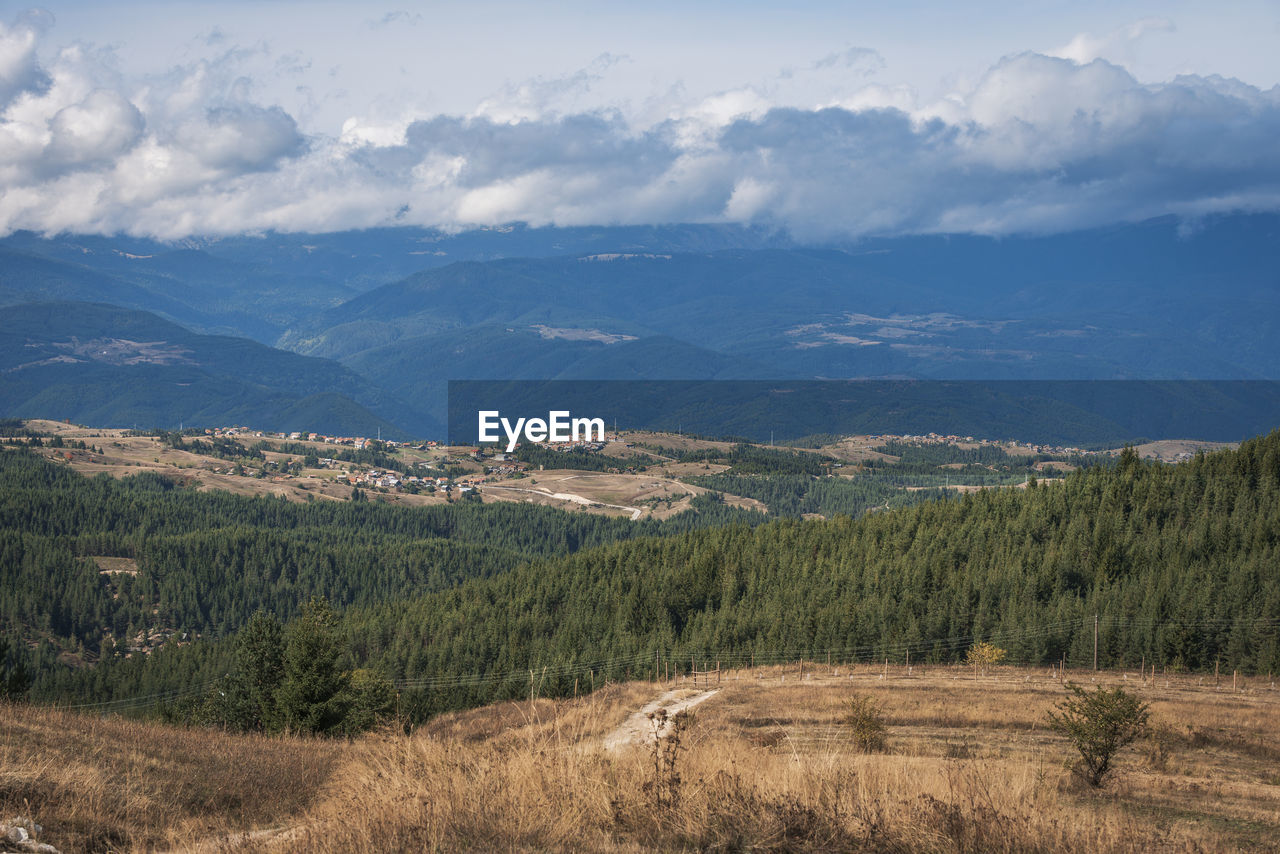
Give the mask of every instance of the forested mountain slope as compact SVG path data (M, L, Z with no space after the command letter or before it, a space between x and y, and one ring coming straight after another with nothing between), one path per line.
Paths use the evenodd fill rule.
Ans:
M349 615L352 640L391 639L377 658L398 678L485 673L492 682L442 681L436 698L443 706L474 703L528 689L518 669L546 667L547 691L570 690L585 669L644 673L657 655L687 664L690 655L735 662L833 654L840 660L901 660L909 650L913 661L958 661L975 640L992 639L1019 662L1089 664L1092 654L1094 614L1100 616L1100 666L1137 665L1141 660L1173 668L1212 669L1214 664L1262 673L1280 670L1280 432L1175 467L1143 463L1127 451L1115 468L1076 472L1063 483L1022 490L992 490L852 521L778 522L751 529L728 528L615 544L423 599Z
M0 450L0 633L14 633L37 645L38 658L49 663L60 653L75 652L78 661L96 661L105 643L122 653L153 635L218 637L238 630L258 608L288 619L311 597L325 597L336 606L371 605L449 588L467 579L498 574L532 558L564 554L627 537L679 531L692 526L764 517L711 502L664 522L640 523L525 504L464 502L406 509L369 501L301 504L179 487L164 477L145 473L117 481L105 475L90 479L17 448Z
M1100 666L1147 664L1209 670L1216 665L1263 673L1280 669L1280 432L1174 467L1143 462L1128 450L1115 467L1078 471L1060 483L1021 490L992 490L859 519L733 526L625 541L534 562L507 573L439 592L346 613L349 663L378 667L408 690L421 713L528 694L531 669L543 693L568 692L590 680L651 673L655 661L685 665L691 657L735 663L833 655L836 661L902 660L909 651L913 662L955 662L975 640L992 640L1019 662L1089 664L1092 656L1094 615L1098 615ZM217 675L226 655L199 644L109 665L88 679L66 674L45 690L86 699L105 699L199 684Z

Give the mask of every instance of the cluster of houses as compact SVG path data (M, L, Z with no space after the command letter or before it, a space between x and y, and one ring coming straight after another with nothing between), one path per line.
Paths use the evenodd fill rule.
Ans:
M232 438L241 437L274 438L288 440L309 441L318 443L352 447L358 450L366 448L376 440L386 447L395 448L408 444L392 440L373 439L365 437L356 437L334 436L312 432L295 431L289 432L278 432L254 430L246 427L226 427L222 428L206 428L205 433L212 436ZM438 447L437 441L428 441L422 444L426 447Z
M157 627L138 631L132 638L126 637L116 641L110 628L104 626L103 631L104 644L108 642L115 644L118 649L123 648L123 657L132 658L134 654L149 655L155 650L164 646L177 636L177 646L184 646L191 642L189 633L166 627ZM198 633L194 636L200 638Z
M364 472L352 473L346 476L346 482L353 486L361 486L367 488L377 487L396 491L420 489L436 490L450 495L455 489L460 493L464 494L473 490L480 481L479 477L464 478L454 481L445 476L433 477L420 477L416 475L410 475L403 477L397 472L372 469ZM322 459L320 463L324 464L326 460Z
M559 443L551 442L541 443L546 449L563 452L579 451L590 452L601 452L607 447L605 442L576 441ZM481 447L473 447L466 451L467 455L477 462L492 462L498 464L513 464L514 458L511 454L500 451L489 451ZM629 442L625 447L633 447ZM514 448L520 448L518 443Z
M912 443L919 445L951 445L964 443L982 446L1007 448L1012 447L1023 449L1033 454L1042 454L1059 456L1066 455L1113 455L1117 452L1108 450L1097 451L1071 447L1042 444L1005 441L950 434L946 435L934 433L921 435L870 435L869 439L886 442L895 442Z
M527 463L516 461L504 461L491 465L486 465L485 470L486 474L500 475L510 475L521 472L527 471L529 467Z
M365 472L349 474L346 479L348 483L354 486L361 485L368 487L379 487L389 489L396 489L401 486L402 480L397 472L376 470L370 470ZM420 479L413 476L412 481L416 482ZM321 459L322 466L327 461Z

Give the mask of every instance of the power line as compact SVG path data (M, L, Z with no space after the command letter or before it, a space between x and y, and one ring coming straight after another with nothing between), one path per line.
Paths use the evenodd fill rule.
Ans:
M1011 645L1062 634L1082 628L1080 619L1073 619L978 635L969 634L917 640L821 648L805 647L782 647L770 649L694 650L679 646L679 662L692 658L741 667L753 665L770 666L829 656L842 664L877 661L883 658L902 659L965 650L979 642ZM645 674L654 664L654 653L661 654L661 647L649 646L630 655L528 666L500 673L441 674L392 680L400 690L444 691L465 688L489 688L506 683L527 685L531 669L543 679L567 679L624 672L629 669ZM1174 623L1150 619L1131 620L1119 617L1097 616L1098 632L1117 629L1152 630L1159 628L1217 630L1234 629L1243 624L1254 632L1280 628L1280 618L1258 618L1243 621L1228 617ZM137 711L206 694L222 681L217 679L198 684L137 696L59 706L68 709L112 713ZM1037 664L1038 660L1005 658L1011 664ZM667 660L676 661L672 654Z

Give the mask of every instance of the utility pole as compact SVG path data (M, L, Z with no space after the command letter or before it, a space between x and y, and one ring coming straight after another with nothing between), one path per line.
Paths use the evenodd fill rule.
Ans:
M1094 632L1093 670L1097 672L1098 666L1098 616L1095 612Z

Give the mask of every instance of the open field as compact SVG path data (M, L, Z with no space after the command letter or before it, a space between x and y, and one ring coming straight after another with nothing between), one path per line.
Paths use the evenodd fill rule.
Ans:
M1137 445L1135 448L1141 457L1157 459L1166 462L1174 462L1192 455L1199 451L1209 452L1225 448L1239 448L1239 442L1226 443L1195 440L1160 440Z
M481 485L482 496L487 500L527 500L559 506L569 503L579 504L600 512L627 513L633 518L667 518L689 508L690 498L708 492L705 488L684 483L665 476L665 469L636 474L595 473L564 469L529 472L526 477L494 479ZM764 503L748 498L726 495L725 500L727 504L765 511Z
M438 717L408 737L390 729L351 743L241 737L17 707L0 709L0 813L27 811L46 828L44 839L66 851L151 849L309 851L493 850L654 851L682 850L861 851L1279 851L1280 841L1280 694L1271 681L1189 676L1140 679L1136 673L1101 673L1098 684L1123 684L1151 704L1154 734L1122 752L1113 779L1100 790L1090 789L1069 770L1072 749L1046 726L1046 713L1065 693L1056 676L1045 669L999 668L987 677L964 668L845 667L806 664L726 672L710 694L696 694L688 681L612 685L582 699L509 703ZM674 735L675 765L655 778L654 753L640 738L607 750L633 713L674 687L677 697L701 701ZM870 754L858 751L843 720L853 695L871 696L887 722L886 746ZM1091 687L1094 674L1080 671L1067 676Z
M846 462L858 463L873 459L883 461L896 461L897 457L874 450L874 448L883 445L883 440L875 439L865 436L854 436L844 438L836 442L823 446L817 450L821 453Z

